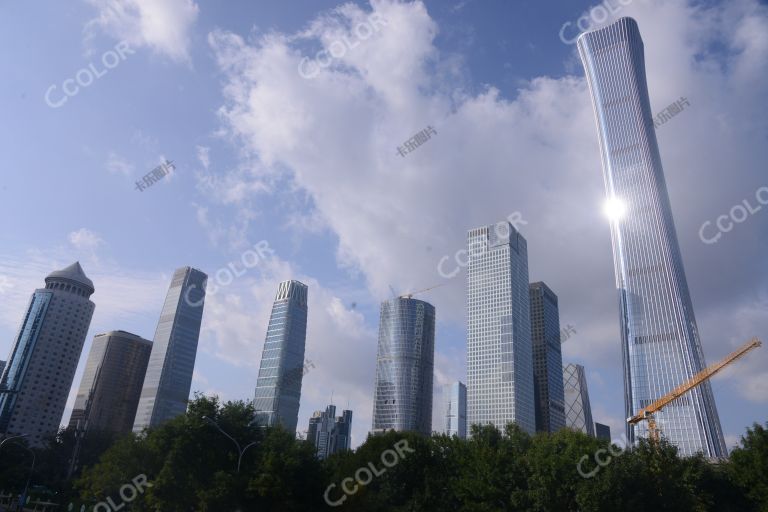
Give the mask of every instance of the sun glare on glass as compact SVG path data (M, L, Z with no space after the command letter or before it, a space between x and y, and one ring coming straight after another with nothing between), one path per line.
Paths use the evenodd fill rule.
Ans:
M604 212L611 222L617 222L623 218L626 213L626 205L624 201L619 198L614 196L614 197L607 199L604 208Z

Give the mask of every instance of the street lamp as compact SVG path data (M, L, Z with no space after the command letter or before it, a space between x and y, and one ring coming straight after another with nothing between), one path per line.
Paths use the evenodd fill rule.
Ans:
M19 501L20 510L24 510L24 503L26 500L31 477L34 471L35 463L36 459L36 455L34 451L25 445L19 445L26 449L31 453L33 457L29 475L25 485L23 493Z
M240 470L241 462L243 456L246 450L257 443L257 441L252 442L242 448L241 447L237 440L228 434L212 419L206 416L203 416L202 419L207 421L215 427L224 435L235 443L239 454L237 466L237 473L239 474Z
M19 435L11 436L6 438L1 441L0 442L0 447L8 441L11 440L21 438L28 437L28 434L21 434Z

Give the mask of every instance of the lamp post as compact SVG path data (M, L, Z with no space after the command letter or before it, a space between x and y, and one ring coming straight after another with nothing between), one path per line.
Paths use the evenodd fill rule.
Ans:
M19 435L11 436L6 438L1 441L0 442L0 447L8 441L11 440L21 438L28 437L28 434L21 434Z
M232 441L236 446L239 454L237 466L237 473L239 474L240 470L241 462L243 456L246 450L257 443L257 441L252 442L245 446L241 448L241 447L238 441L228 434L212 419L204 415L201 419L205 420L211 424L216 428L224 435Z
M27 450L32 454L32 463L28 477L22 494L19 499L18 506L17 510L23 510L25 502L27 498L27 494L32 474L33 474L36 460L36 455L34 451L25 445L18 444Z

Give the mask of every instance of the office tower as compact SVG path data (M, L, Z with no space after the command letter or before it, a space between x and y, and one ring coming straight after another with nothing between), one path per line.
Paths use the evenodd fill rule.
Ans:
M352 410L344 410L341 417L335 417L336 409L334 405L329 405L325 411L316 411L310 419L307 440L315 446L318 458L324 459L333 454L342 451L350 449L351 443L351 432Z
M528 271L527 243L525 238L507 221L470 230L468 234L468 341L467 360L468 424L492 424L502 430L512 421L529 433L535 433L534 390Z
M606 425L595 422L595 430L597 439L605 440L610 442L611 438L610 427Z
M352 410L342 410L342 416L337 417L335 425L335 435L333 436L329 454L352 449L351 448Z
M1 361L0 359L0 378L1 378L6 365L6 361Z
M444 419L445 423L444 428L444 434L451 436L457 436L462 439L467 438L467 418L466 414L467 402L467 389L465 385L459 381L443 386L443 403Z
M373 414L373 429L375 433L388 430L421 432L426 435L431 435L435 330L435 308L427 302L404 296L383 302L381 306Z
M262 355L255 394L254 405L259 423L270 426L280 425L291 433L295 433L297 424L303 374L308 308L308 287L299 281L289 280L279 284L271 314Z
M86 277L80 264L76 262L65 269L53 272L45 278L45 288L34 290L7 362L7 367L0 383L0 388L9 392L0 393L0 432L8 434L27 434L31 446L42 447L46 437L57 433L95 306L89 299L95 290L92 281Z
M580 36L578 45L591 93L600 143L604 179L609 208L616 283L618 289L625 391L625 416L629 417L689 379L706 366L680 252L653 123L645 72L643 44L636 21L630 18L622 18L612 24ZM656 421L663 435L686 456L699 452L709 457L726 457L727 453L710 383L706 381L656 414ZM626 426L629 442L648 435L647 422Z
M594 427L584 366L572 363L565 366L563 373L566 426L572 429L581 431L593 437L595 436Z
M133 432L140 433L146 428L158 427L162 423L186 412L197 351L200 328L204 305L207 275L201 271L190 267L182 267L175 271L163 306L156 330L150 356L133 427Z
M530 284L529 291L530 295L531 325L533 352L534 386L536 430L540 432L555 432L565 427L564 393L563 388L563 373L559 317L558 298L543 281Z
M124 331L111 331L94 337L69 423L69 427L89 431L104 431L120 434L131 433L153 342Z

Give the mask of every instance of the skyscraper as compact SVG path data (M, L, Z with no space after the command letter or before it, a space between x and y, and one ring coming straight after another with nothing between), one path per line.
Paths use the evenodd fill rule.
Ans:
M594 425L592 417L590 401L584 367L573 363L566 365L563 372L566 427L583 432L591 436L595 437Z
M352 410L344 410L341 417L335 417L336 407L330 404L325 411L316 411L310 419L307 437L307 441L311 442L316 448L316 453L319 459L324 459L333 454L342 451L351 449L351 434Z
M625 390L625 416L629 417L692 377L706 366L679 248L653 123L645 72L643 44L636 21L630 18L622 18L612 24L580 36L578 45L591 92L600 143L604 180L612 218L611 231L619 304ZM706 381L655 415L662 434L686 456L702 451L707 457L725 457L727 453L710 383ZM634 442L636 436L648 437L647 426L645 422L626 428L629 442Z
M69 426L92 431L107 431L119 434L129 433L132 429L152 347L152 342L125 331L112 331L95 336L91 348L70 419Z
M0 378L1 378L6 365L6 361L4 361L0 360Z
M31 446L41 447L44 443L44 437L57 433L95 306L89 298L95 291L92 281L86 277L80 265L78 261L65 269L53 272L45 278L45 288L34 290L0 382L0 388L11 392L0 394L0 432L11 434L27 434Z
M435 330L435 308L427 302L406 297L400 297L381 303L373 413L373 432L380 432L388 430L413 431L431 435Z
M185 413L189 396L197 349L204 304L207 275L201 271L190 267L182 267L175 271L166 297L157 327L133 427L134 432L139 433L146 428L153 428L177 416Z
M467 402L467 389L465 385L459 381L443 386L444 434L451 436L457 436L462 439L467 438L467 418L466 414Z
M507 221L470 230L468 234L469 264L468 269L468 339L467 362L468 424L492 424L503 430L509 422L514 422L530 434L535 432L534 392L528 270L527 243L525 238Z
M271 314L262 355L255 394L254 405L257 412L257 418L260 423L271 426L279 424L289 432L295 433L297 424L303 374L308 308L308 287L299 281L289 280L279 284Z
M595 430L597 439L603 439L601 440L611 441L610 427L606 425L595 422Z
M565 426L563 379L558 299L552 290L543 282L531 283L529 288L531 309L531 327L532 331L536 430L540 432L555 432Z

